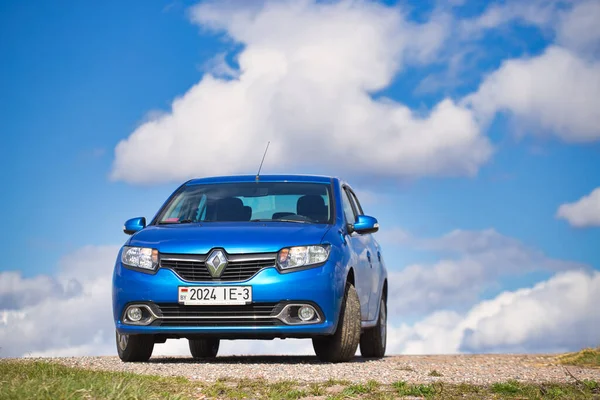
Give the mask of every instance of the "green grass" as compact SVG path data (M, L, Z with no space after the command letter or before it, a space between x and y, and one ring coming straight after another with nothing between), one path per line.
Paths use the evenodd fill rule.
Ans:
M191 381L184 378L151 376L120 372L93 371L44 362L24 360L1 360L0 365L0 399L138 399L143 400L166 399L271 399L294 400L312 396L319 396L329 399L384 399L401 398L406 396L433 399L596 399L600 397L600 384L595 381L582 380L567 384L549 383L531 384L514 381L501 382L488 386L478 386L466 384L448 384L441 381L430 384L413 384L401 381L386 385L373 381L365 383L352 383L348 381L330 380L318 383L303 383L292 380L269 382L263 379L221 379L211 383Z
M428 398L432 397L436 394L436 390L433 385L417 384L409 384L403 381L399 381L392 384L392 387L396 390L396 394L403 396L419 396Z
M491 392L494 393L503 395L508 396L513 396L519 394L523 391L524 387L517 381L512 380L505 382L492 384L491 388Z
M342 392L342 395L349 397L356 395L374 393L378 391L380 384L375 381L370 381L365 384L355 384L347 386Z
M72 368L46 362L2 361L0 365L0 399L122 399L183 399L190 398L196 388L185 378L163 378L152 376L145 376L128 373L110 372L101 372Z
M493 384L490 389L492 393L496 394L504 398L566 399L596 399L600 397L600 385L595 381L583 380L575 383L566 385L554 383L546 383L539 385L526 384L515 381L511 381Z
M584 349L578 352L573 353L569 353L564 355L559 356L558 360L561 364L592 368L600 368L600 347L594 349L590 348Z

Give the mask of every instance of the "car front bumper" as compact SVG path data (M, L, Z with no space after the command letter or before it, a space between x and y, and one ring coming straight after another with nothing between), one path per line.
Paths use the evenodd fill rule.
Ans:
M153 275L125 268L120 262L116 263L113 279L113 313L117 331L123 334L151 334L169 337L215 336L232 339L284 337L297 338L334 334L343 294L335 273L335 264L331 260L323 266L297 271L281 273L275 267L265 268L250 279L242 282L190 282L183 280L171 270L162 268ZM147 304L153 309L158 309L157 304L167 304L174 307L187 308L178 304L178 286L239 286L252 285L253 305L276 303L279 307L291 303L309 303L315 305L322 319L318 323L288 325L282 322L269 325L249 322L241 323L195 324L184 324L178 325L172 321L168 326L163 325L160 318L150 325L132 325L122 321L123 312L129 304ZM210 306L216 311L222 306Z

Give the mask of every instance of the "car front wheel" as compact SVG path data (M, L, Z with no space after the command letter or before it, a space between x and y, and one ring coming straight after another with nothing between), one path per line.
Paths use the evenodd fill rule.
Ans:
M370 357L379 358L384 357L386 348L387 326L387 308L384 299L381 299L378 321L376 327L365 329L360 339L360 349L362 357Z
M143 362L148 361L152 354L154 343L154 337L151 335L129 335L116 332L116 341L119 358L125 362Z
M338 325L335 333L331 336L319 337L313 338L313 347L318 358L323 361L330 362L343 362L351 360L355 354L360 340L361 327L360 302L356 290L351 284L347 284L344 297L341 308Z
M194 359L198 359L215 358L218 352L220 341L219 339L211 338L207 339L189 339L189 346L191 354Z

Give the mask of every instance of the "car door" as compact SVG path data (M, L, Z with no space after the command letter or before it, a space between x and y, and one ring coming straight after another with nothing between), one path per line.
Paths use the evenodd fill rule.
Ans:
M369 303L371 288L371 269L368 258L369 248L369 241L367 235L361 235L355 232L347 233L351 231L346 230L346 241L350 250L350 264L354 267L355 283L355 287L358 294L361 306L361 320L368 320L369 314ZM347 187L343 185L342 190L342 201L345 220L347 225L355 223L358 214Z
M367 248L367 260L369 264L370 270L368 275L370 288L368 320L373 320L377 317L380 297L380 289L382 286L383 264L381 258L381 250L379 245L371 233L361 235L365 243L365 247ZM358 215L365 215L361 205L353 189L347 188Z

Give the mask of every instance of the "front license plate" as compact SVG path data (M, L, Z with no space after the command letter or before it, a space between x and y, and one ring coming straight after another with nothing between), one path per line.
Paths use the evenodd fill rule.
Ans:
M186 305L244 305L252 302L252 286L195 286L193 287L179 287L178 298L180 303Z

